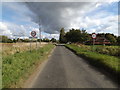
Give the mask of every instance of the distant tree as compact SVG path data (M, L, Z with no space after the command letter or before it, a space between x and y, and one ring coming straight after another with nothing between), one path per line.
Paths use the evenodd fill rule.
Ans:
M54 42L58 41L54 38L53 37L50 41Z
M8 38L7 43L13 43L13 40L9 39Z
M0 42L2 42L2 36L0 36Z
M41 41L42 43L42 38L41 40L39 39L36 40L39 42Z
M68 42L73 42L74 43L78 42L83 43L86 41L90 40L90 38L86 31L87 30L82 30L78 29L74 30L76 29L72 29L68 32L67 32L65 36Z
M24 39L23 42L30 42L30 40L28 39Z
M18 38L17 37L17 42L23 42L25 40Z
M16 43L16 41L17 40L13 39L13 42Z
M117 41L114 35L112 34L107 33L105 36L107 40L108 39L112 44L116 44L117 42Z
M90 40L91 39L89 35L86 31L87 30L82 29L84 30L81 30L81 41L79 42L83 43Z
M1 42L6 43L12 43L13 41L6 36L0 36Z
M59 40L60 43L66 43L65 32L64 28L63 27L60 31L60 35Z
M65 36L68 42L75 42L73 43L78 42L82 39L80 38L81 36L81 31L79 30L72 29L68 32L67 32Z
M51 41L47 38L45 38L44 37L43 42L49 42Z
M118 36L117 39L117 44L120 45L120 36Z
M8 37L6 36L1 36L2 40L2 42L7 43L8 39Z

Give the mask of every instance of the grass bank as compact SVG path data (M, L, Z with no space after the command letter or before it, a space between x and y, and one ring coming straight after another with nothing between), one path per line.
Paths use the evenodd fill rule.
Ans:
M99 45L93 45L95 46L91 45L80 45L78 44L79 47L86 49L90 51L92 51L102 54L104 54L112 56L120 57L120 46L109 46L105 45L107 46Z
M76 53L76 54L81 56L87 60L91 63L98 67L99 67L106 70L112 74L119 76L120 74L120 66L119 68L120 62L120 58L114 56L110 56L108 55L102 54L95 52L93 52L84 48L82 48L76 45L74 45L70 44L72 45L67 45L65 46L71 50ZM118 76L117 78L119 78Z
M27 51L20 53L15 53L15 54L3 57L3 62L2 66L3 64L2 68L3 66L2 70L3 88L8 88L13 87L11 88L20 87L19 83L25 80L23 79L27 79L30 74L32 73L35 68L36 65L46 59L47 59L47 58L51 51L54 47L54 45L50 44L48 44L42 47L37 50L32 50L32 52L28 51Z

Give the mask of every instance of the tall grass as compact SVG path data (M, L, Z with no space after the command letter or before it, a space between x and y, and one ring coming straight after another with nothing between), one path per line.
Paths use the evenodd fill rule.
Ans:
M120 46L108 46L96 45L92 46L84 45L77 45L81 48L83 48L87 50L96 52L102 54L106 54L107 55L120 57Z
M38 63L43 61L48 55L53 48L54 46L52 44L48 44L48 45L43 46L45 47L40 48L36 51L37 50L32 50L32 52L28 51L27 51L20 53L15 53L15 54L3 57L3 67L2 74L3 76L2 75L3 79L3 88L14 87L16 87L18 83L21 78L25 77L26 72L27 73L30 73L31 71Z
M2 47L1 52L2 50L2 55L4 56L13 54L18 53L19 53L30 50L30 44L31 43L24 43L20 42L22 43L0 43L0 44ZM46 44L48 43L43 43L43 41L41 45L39 42L37 43L38 47L41 47L45 45ZM32 48L31 49L35 49L36 47L36 42L32 43L31 44Z

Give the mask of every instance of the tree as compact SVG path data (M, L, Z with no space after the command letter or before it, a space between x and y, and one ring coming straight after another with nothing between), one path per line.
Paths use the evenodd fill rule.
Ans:
M73 43L80 41L81 37L80 39L81 35L81 31L79 30L72 29L68 32L67 32L65 36L68 42L75 42Z
M60 43L66 43L65 32L64 28L63 27L60 31L60 35L59 40Z
M7 43L13 43L13 42L10 38L9 40L8 38Z
M6 36L0 36L2 38L2 42L5 43L7 43L8 39L8 37Z
M44 37L43 42L49 42L51 41L47 38L45 38Z
M23 42L24 40L19 38L18 37L16 41L19 42Z
M53 37L50 41L54 42L58 41L54 38Z
M86 31L86 30L83 29L81 32L81 43L83 43L90 40L91 39L89 35Z
M89 40L90 38L86 31L87 30L82 30L78 29L74 30L76 29L72 29L68 32L67 32L65 36L68 42L71 42L76 43L77 42L84 43L84 42Z
M30 42L30 40L28 39L24 39L23 42Z
M118 36L117 39L117 44L120 45L120 36Z
M16 43L16 41L17 40L13 39L13 42Z
M0 36L1 42L6 43L13 43L13 41L6 36Z
M106 39L108 39L111 43L112 44L116 44L117 41L113 34L106 33L108 34L105 35Z

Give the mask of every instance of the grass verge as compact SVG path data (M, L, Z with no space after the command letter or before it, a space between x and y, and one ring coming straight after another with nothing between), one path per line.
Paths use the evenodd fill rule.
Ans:
M119 78L120 74L120 65L119 67L120 63L120 58L114 56L110 56L108 55L102 54L95 52L93 52L83 48L80 48L79 46L71 44L72 45L66 45L67 48L71 50L78 55L83 57L84 58L89 62L92 64L105 70L118 77L115 78L120 79L120 76Z
M44 46L43 47L38 49L39 50L33 50L31 51L33 52L27 51L21 53L17 53L13 55L10 55L6 57L3 57L2 72L2 76L3 82L2 80L3 86L1 87L6 88L15 88L20 86L18 85L20 81L20 80L25 81L21 79L26 79L28 74L31 74L34 69L32 68L35 68L36 65L41 62L47 58L51 51L54 47L54 45L50 44L48 44Z

